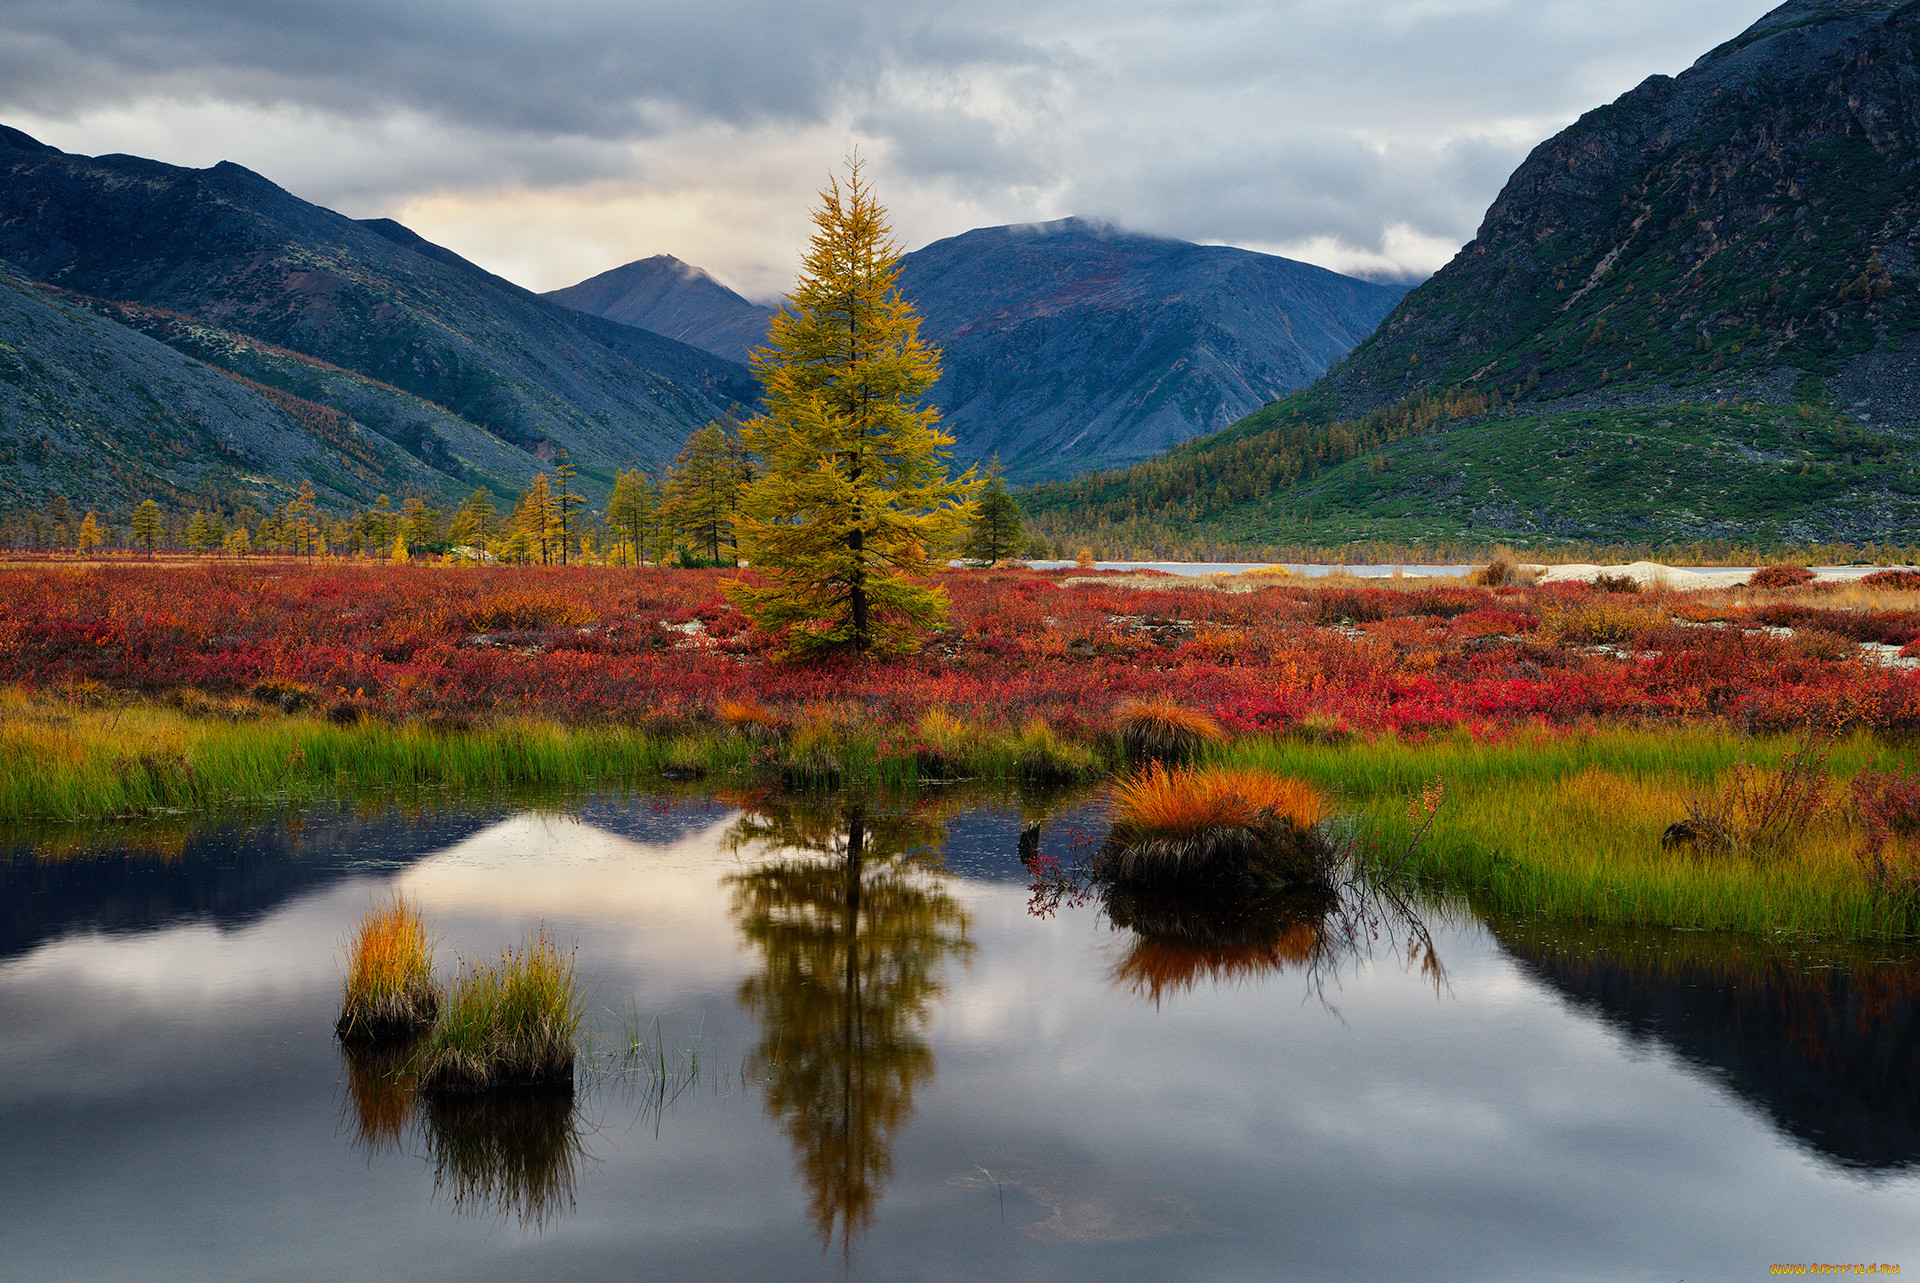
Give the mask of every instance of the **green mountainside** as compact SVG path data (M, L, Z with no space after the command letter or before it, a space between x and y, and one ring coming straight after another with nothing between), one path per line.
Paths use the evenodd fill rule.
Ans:
M1539 146L1510 178L1473 241L1316 385L1147 464L1025 494L1038 529L1136 551L1200 540L1242 546L1351 539L1793 543L1820 540L1912 542L1920 531L1913 436L1920 412L1920 0L1793 0L1674 78L1656 76Z

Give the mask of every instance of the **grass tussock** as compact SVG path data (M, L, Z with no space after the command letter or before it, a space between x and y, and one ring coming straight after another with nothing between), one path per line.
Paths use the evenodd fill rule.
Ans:
M396 893L387 902L370 906L356 927L347 951L341 1008L336 1021L336 1034L347 1043L388 1043L415 1039L433 1024L440 1000L432 979L433 949L420 907Z
M507 1088L571 1087L576 1056L575 1037L584 1016L584 1001L577 983L572 951L563 951L543 927L520 947L505 949L496 964L465 963L441 1005L439 1020L421 1052L420 1089L427 1095L477 1093Z
M1144 698L1123 700L1114 710L1114 719L1127 760L1136 763L1154 761L1177 765L1194 761L1206 751L1225 742L1226 736L1218 724L1206 715L1167 698Z
M1325 880L1328 849L1317 827L1329 814L1324 795L1304 781L1256 769L1224 767L1170 771L1157 763L1145 773L1120 782L1114 790L1115 819L1101 858L1103 876L1124 883L1211 882L1247 876L1274 882L1312 883Z

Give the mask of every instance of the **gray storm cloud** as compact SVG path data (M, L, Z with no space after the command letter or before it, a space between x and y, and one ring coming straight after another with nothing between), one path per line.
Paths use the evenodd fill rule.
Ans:
M310 198L356 214L416 212L485 258L494 236L502 269L541 288L564 283L593 254L680 253L766 285L785 272L766 211L808 199L819 176L853 144L869 152L909 245L985 223L1083 214L1158 233L1269 248L1308 247L1329 265L1425 272L1468 237L1507 173L1542 137L1654 72L1673 73L1765 12L1765 0L1623 0L1607 6L1535 0L1103 0L996 0L967 6L911 0L728 0L715 4L410 0L0 0L0 117L75 151L135 151L186 164L234 158ZM541 234L592 241L541 257ZM510 251L505 230L520 198L528 224ZM718 212L741 222L699 237Z

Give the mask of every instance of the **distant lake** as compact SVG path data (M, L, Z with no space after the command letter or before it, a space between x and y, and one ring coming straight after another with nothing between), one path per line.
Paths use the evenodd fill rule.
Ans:
M1411 961L1396 936L1342 955L1317 917L1225 922L1070 904L1036 917L1016 850L1023 819L1045 814L1044 851L1067 856L1101 833L1095 811L1033 799L884 805L622 795L545 813L497 805L409 813L320 808L268 820L17 837L0 870L0 1273L17 1280L436 1279L1333 1280L1748 1279L1782 1262L1920 1261L1920 969L1889 947L1847 964L1785 944L1683 933L1583 931L1428 910L1438 968ZM665 1077L606 1058L570 1102L429 1111L389 1071L343 1056L332 1037L340 944L357 914L393 888L418 898L439 936L443 966L544 925L577 949L605 1051L628 1012L664 1047Z

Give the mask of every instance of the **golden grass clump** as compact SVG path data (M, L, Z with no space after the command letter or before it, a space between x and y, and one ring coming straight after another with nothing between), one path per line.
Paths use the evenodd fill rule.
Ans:
M531 631L565 627L577 627L595 623L598 618L590 608L566 594L556 591L507 590L490 594L476 602L466 613L466 625L477 631Z
M461 973L442 1002L439 1019L421 1054L420 1088L423 1093L474 1093L506 1088L571 1088L576 1054L575 1037L584 1015L584 1001L577 983L572 952L564 952L543 927L519 948L506 948L496 964L463 963Z
M336 1023L336 1032L344 1042L365 1044L413 1039L433 1024L440 999L432 978L433 950L420 907L396 893L386 903L371 905L359 922L348 947L341 1008Z
M1137 763L1152 761L1174 764L1191 762L1203 752L1225 742L1226 735L1212 718L1163 697L1125 699L1115 707L1114 718L1127 759Z
M1251 768L1217 768L1171 771L1156 763L1149 771L1120 783L1115 790L1115 820L1101 857L1102 875L1122 882L1174 882L1215 881L1250 875L1271 881L1310 884L1326 881L1329 850L1317 827L1329 812L1323 795L1305 781Z
M751 699L738 700L724 697L716 702L715 713L719 721L730 730L757 742L771 742L781 739L786 731L784 720L775 709Z
M1044 718L1034 717L1027 721L1012 746L1015 755L1014 772L1017 777L1031 784L1063 784L1092 777L1099 772L1099 765L1091 751L1084 746L1062 738Z
M1519 562L1510 549L1496 549L1489 563L1473 573L1471 577L1474 584L1487 587L1503 587L1510 586L1529 587L1538 583L1543 573L1542 567Z

